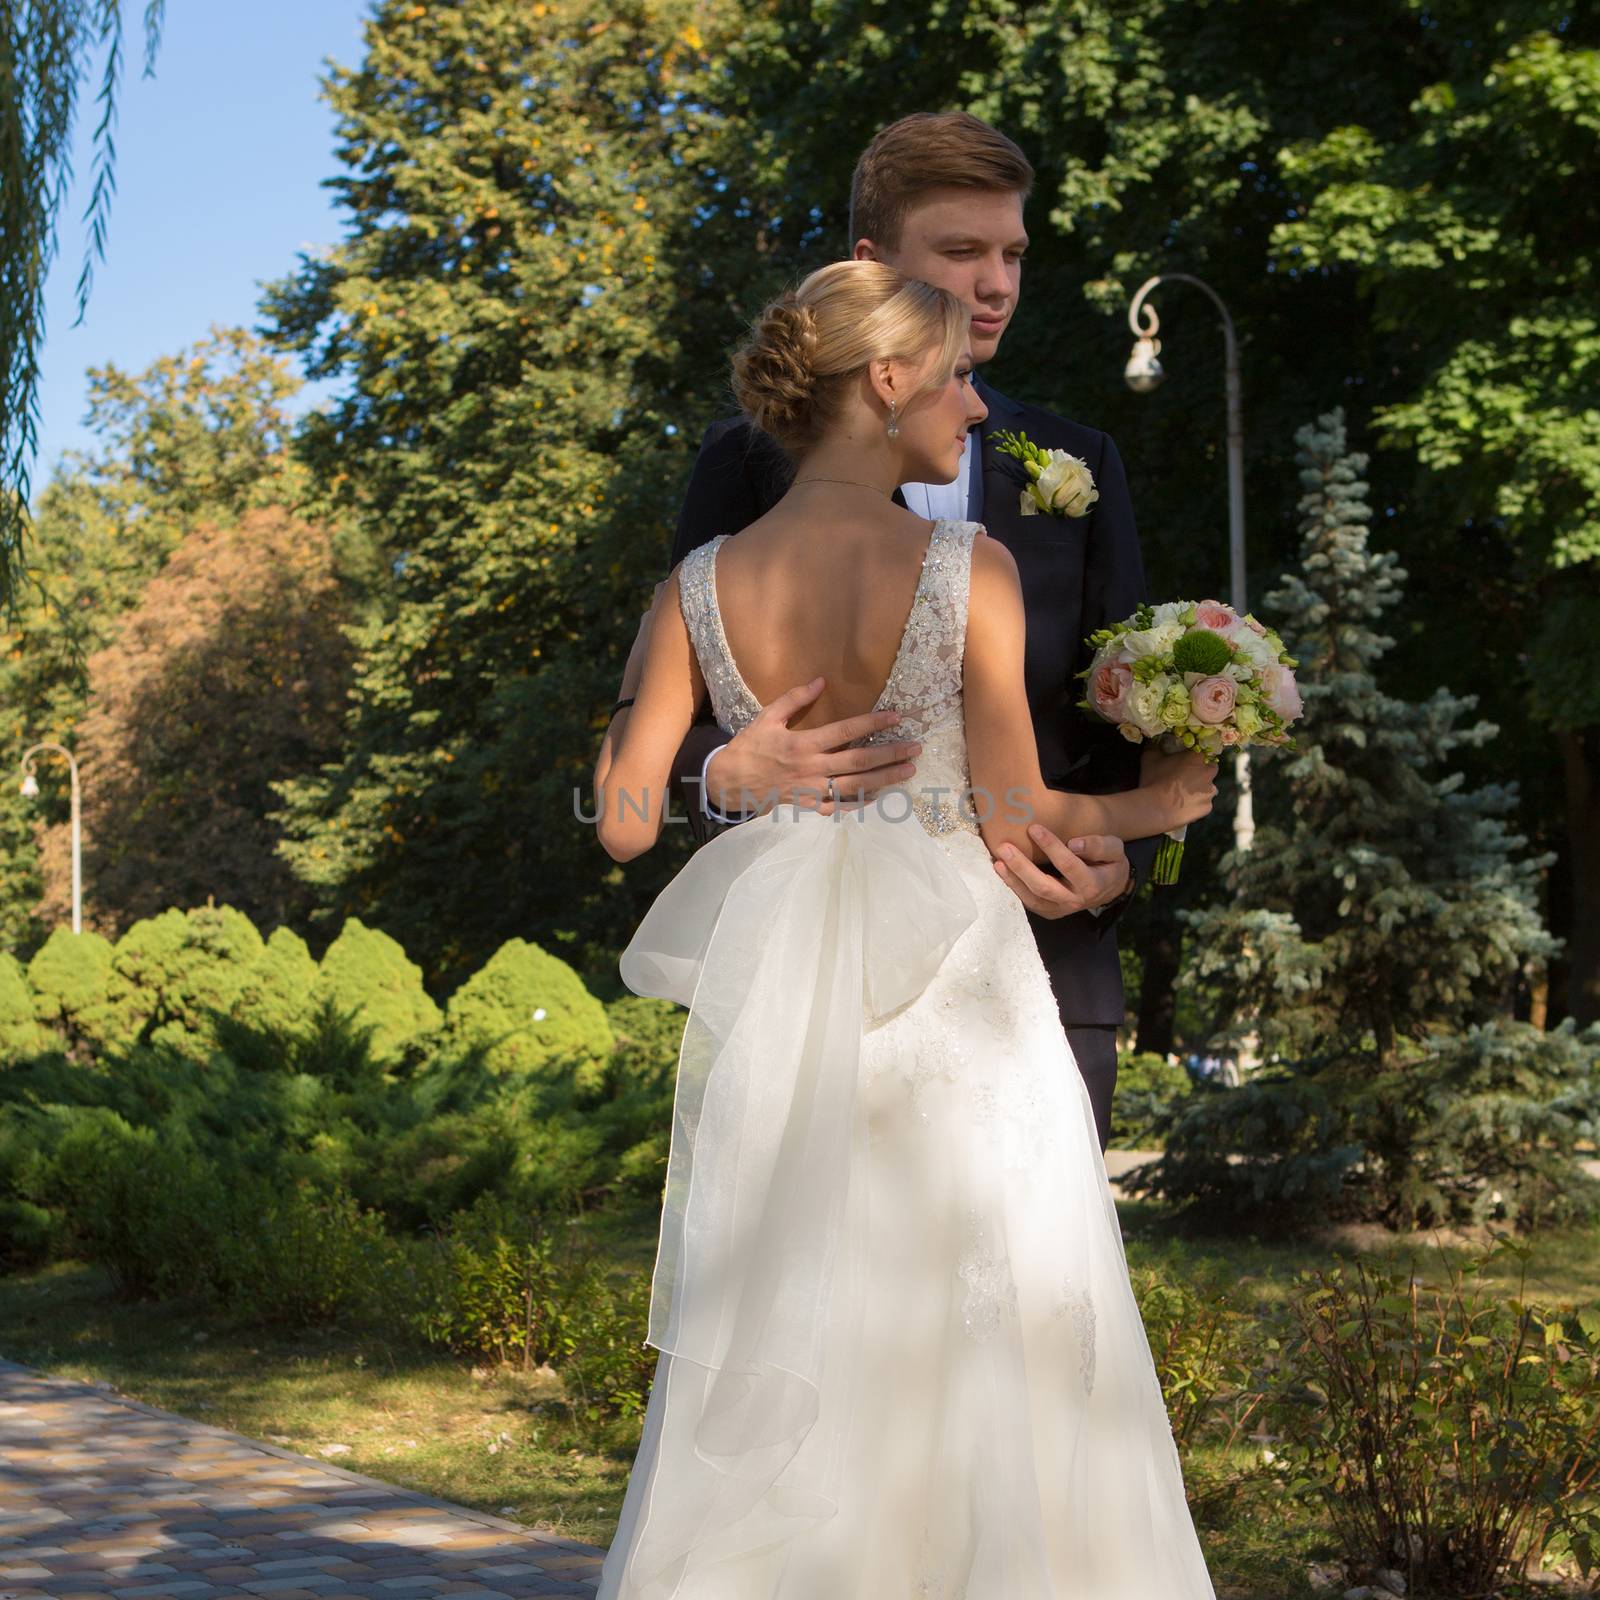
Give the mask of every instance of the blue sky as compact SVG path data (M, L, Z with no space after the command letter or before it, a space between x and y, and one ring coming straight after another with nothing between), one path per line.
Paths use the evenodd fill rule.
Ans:
M142 79L142 39L129 37L116 133L116 182L104 263L98 263L85 323L74 329L75 290L85 246L81 215L88 200L98 63L80 95L74 185L60 220L59 251L47 288L47 323L42 358L40 452L33 472L35 497L64 449L88 447L90 437L80 424L86 401L85 369L111 361L132 371L205 336L211 324L253 326L260 283L291 271L299 250L338 242L343 226L320 182L335 172L332 111L319 97L325 57L353 67L361 57L361 26L370 9L367 0L277 0L266 6L239 0L168 0L164 35L153 79ZM124 7L135 27L143 6Z

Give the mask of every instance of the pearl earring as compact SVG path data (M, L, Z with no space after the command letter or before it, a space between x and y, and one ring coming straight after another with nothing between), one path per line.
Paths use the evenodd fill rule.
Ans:
M898 438L900 430L897 418L897 402L891 399L890 408L890 414L886 430L888 438L894 439Z

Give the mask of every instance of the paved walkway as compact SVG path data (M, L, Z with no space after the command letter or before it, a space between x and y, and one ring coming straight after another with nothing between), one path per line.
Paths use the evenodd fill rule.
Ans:
M504 1519L440 1501L128 1400L101 1389L0 1360L0 1600L100 1600L110 1594L125 1600L306 1600L327 1595L397 1600L446 1594L501 1600L527 1596L593 1600L603 1553L591 1546L539 1534Z

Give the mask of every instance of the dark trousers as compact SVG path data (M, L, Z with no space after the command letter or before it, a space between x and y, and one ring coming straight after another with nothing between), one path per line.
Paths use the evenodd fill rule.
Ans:
M1088 1089L1093 1108L1101 1151L1105 1152L1111 1133L1112 1098L1118 1070L1116 1042L1117 1031L1114 1026L1076 1025L1064 1023L1064 1030Z

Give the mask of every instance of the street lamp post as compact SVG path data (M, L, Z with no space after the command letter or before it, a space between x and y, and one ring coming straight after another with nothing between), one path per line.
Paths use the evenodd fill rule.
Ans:
M1231 605L1242 616L1247 612L1244 511L1243 432L1238 347L1233 320L1224 302L1205 281L1185 273L1170 273L1153 276L1140 287L1129 307L1128 321L1136 342L1125 368L1125 379L1134 392L1149 393L1166 376L1160 360L1159 320L1153 306L1146 303L1150 293L1163 282L1184 282L1199 288L1212 301L1221 316L1225 350L1226 427L1229 504L1229 534ZM1236 751L1237 800L1234 823L1235 847L1242 852L1252 847L1254 828L1249 753L1244 748Z
M25 798L37 796L39 790L33 767L34 757L41 752L51 752L61 755L68 762L70 777L72 903L72 930L75 935L81 933L81 900L82 896L80 788L78 765L71 752L57 744L45 742L34 745L23 756L21 765L23 776L20 791Z

